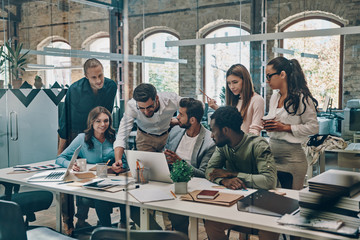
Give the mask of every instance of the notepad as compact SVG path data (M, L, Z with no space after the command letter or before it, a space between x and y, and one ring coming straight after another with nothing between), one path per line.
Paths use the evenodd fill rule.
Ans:
M163 190L159 189L142 189L140 186L140 188L128 191L133 197L141 203L152 202L158 201L173 200L175 199L173 195L168 191Z
M219 191L213 190L202 190L199 194L198 192L197 198L202 199L214 199L219 195Z

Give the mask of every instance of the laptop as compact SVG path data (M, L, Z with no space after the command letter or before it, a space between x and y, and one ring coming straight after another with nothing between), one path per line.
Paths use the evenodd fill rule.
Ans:
M136 175L137 166L136 162L139 161L140 167L145 167L150 169L150 173L149 180L168 183L173 183L170 177L170 173L166 158L164 153L160 152L147 152L143 151L125 150L125 153L129 168L132 175L134 178Z
M34 175L27 180L29 182L59 182L66 181L75 162L77 158L81 148L81 144L74 152L74 153L68 166L66 170L54 171L48 171L39 173Z

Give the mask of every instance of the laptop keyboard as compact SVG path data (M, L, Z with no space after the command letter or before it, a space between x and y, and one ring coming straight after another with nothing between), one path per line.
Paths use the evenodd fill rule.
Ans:
M50 173L47 177L46 175L45 179L58 179L62 177L65 173L66 172L54 172Z

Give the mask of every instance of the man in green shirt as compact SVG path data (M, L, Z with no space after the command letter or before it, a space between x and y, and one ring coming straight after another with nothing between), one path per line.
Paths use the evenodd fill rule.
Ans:
M245 134L241 129L241 125L243 120L241 115L235 107L229 106L218 108L211 117L211 121L210 125L212 133L212 137L217 147L214 153L210 159L205 173L206 179L234 190L239 189L246 189L247 187L261 189L272 189L276 187L277 181L277 174L274 159L267 141L263 138L258 136ZM207 220L205 223L205 228L210 240L217 240L228 239L223 231L232 227L234 225L215 222ZM273 236L278 234L263 231L259 231L259 239L274 239Z

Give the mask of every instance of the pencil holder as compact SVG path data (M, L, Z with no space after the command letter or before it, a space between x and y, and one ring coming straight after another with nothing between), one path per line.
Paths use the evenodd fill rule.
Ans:
M96 166L96 173L97 177L102 178L107 178L107 170L108 168L106 163L97 163Z
M135 176L136 183L144 184L148 183L150 174L150 169L148 168L142 167L144 168L140 168L136 170L136 178Z

